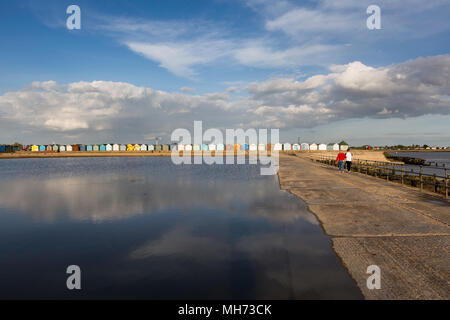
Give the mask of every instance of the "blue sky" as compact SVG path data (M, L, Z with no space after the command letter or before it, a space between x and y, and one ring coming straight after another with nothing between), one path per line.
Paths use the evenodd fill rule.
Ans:
M149 141L157 135L167 139L176 127L192 128L193 120L203 120L206 127L231 128L280 128L282 140L297 141L297 137L309 142L330 142L345 138L352 144L424 143L450 145L449 67L450 28L448 20L449 1L431 0L426 2L414 0L366 1L362 0L320 1L215 0L207 1L4 1L0 3L0 33L3 45L0 54L0 143L17 141L42 143L65 142ZM66 29L66 7L76 3L81 9L81 30ZM381 30L368 30L366 7L376 3L381 9Z

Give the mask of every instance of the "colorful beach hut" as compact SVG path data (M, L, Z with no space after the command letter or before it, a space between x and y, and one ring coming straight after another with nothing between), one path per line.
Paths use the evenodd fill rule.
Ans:
M169 144L166 144L162 145L162 151L170 151L170 145Z
M156 146L155 144L155 151L160 151L158 152L162 151L163 148L161 144L157 144Z
M59 150L59 146L55 144L52 146L52 151L58 152L57 151Z
M66 145L66 151L70 152L73 151L72 145Z
M6 146L2 145L0 147L0 152L6 152Z
M87 145L86 147L86 151L93 151L93 145Z
M100 151L100 146L98 145L93 145L93 151Z
M46 151L53 151L53 149L51 145L47 145L46 147Z
M72 145L72 150L75 151L80 151L80 145L76 144L74 145Z
M183 144L178 144L177 146L177 150L180 151L185 151L185 145Z
M240 144L234 144L234 151L240 151L241 147Z
M37 145L32 145L31 150L33 152L38 152L39 150L39 146Z
M40 145L39 147L39 151L42 152L46 151L46 146L44 145Z
M216 151L216 145L214 144L209 144L208 147L209 150L212 151Z
M193 146L191 144L187 144L184 146L184 150L189 152L193 150Z
M155 146L151 144L149 144L148 147L148 151L152 151L152 153L155 149Z
M127 151L134 151L134 145L130 144L127 144L126 152Z
M242 150L247 151L249 150L249 144L244 144L242 148Z
M86 145L80 145L80 151L86 151Z
M106 145L102 144L103 145L99 145L99 151L103 151L102 152L106 151Z

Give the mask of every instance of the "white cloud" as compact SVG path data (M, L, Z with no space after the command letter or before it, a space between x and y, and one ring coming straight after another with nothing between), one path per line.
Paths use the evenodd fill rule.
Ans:
M328 74L316 75L301 81L287 78L272 79L262 82L253 82L242 88L239 96L233 96L234 87L226 92L216 92L200 95L165 92L126 83L101 81L79 82L62 85L53 81L37 82L20 90L7 92L0 97L0 135L8 136L8 126L14 125L16 132L28 132L36 139L49 136L53 139L83 139L79 142L94 142L102 139L123 142L154 136L168 137L175 128L192 128L193 120L203 120L205 127L230 128L244 127L281 128L311 127L343 119L360 118L405 118L433 114L450 115L450 54L412 60L397 65L374 68L357 61L344 65L332 66ZM247 92L247 96L242 96L242 90Z

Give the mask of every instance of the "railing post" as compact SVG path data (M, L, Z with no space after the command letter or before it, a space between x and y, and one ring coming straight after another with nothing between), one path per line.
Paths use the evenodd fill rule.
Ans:
M386 173L386 180L389 181L389 175L388 164L385 164L386 171L385 169Z
M423 175L423 168L421 164L420 169L420 190L423 191L423 178L422 173Z
M436 173L434 173L433 176L434 188L434 192L438 192L438 188L437 184Z
M448 179L447 170L445 167L444 171L445 175L445 198L448 199Z
M402 163L401 172L401 184L404 185L404 166Z

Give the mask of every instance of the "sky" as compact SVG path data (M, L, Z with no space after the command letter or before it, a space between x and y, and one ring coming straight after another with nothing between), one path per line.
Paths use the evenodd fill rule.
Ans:
M203 121L203 128L234 129L280 129L281 142L329 143L345 140L351 145L424 144L450 146L450 2L446 0L369 0L315 0L303 1L283 0L121 1L1 0L0 8L0 143L22 142L27 144L74 143L152 143L157 136L169 143L171 134L177 127L192 130L194 121ZM70 4L80 7L81 28L69 30L65 21L72 15L65 12ZM380 8L381 29L368 29L366 21L371 15L366 9L372 4Z

